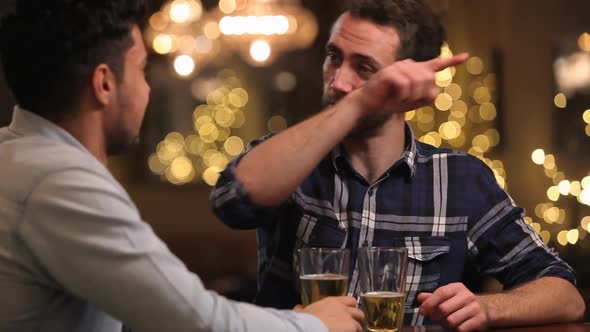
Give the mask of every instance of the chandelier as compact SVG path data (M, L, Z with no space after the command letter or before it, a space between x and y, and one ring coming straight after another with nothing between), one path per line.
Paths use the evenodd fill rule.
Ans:
M220 0L217 7L206 12L199 0L173 0L164 4L161 9L150 17L149 24L145 34L148 44L156 53L169 55L174 58L173 63L175 71L180 77L189 77L209 62L221 59L232 53L237 53L249 64L255 66L266 66L272 64L280 54L297 49L304 49L310 46L316 38L318 31L317 21L312 12L302 7L299 0Z

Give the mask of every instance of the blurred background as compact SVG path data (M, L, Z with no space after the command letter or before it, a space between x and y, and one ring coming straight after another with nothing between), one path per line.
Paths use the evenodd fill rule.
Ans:
M128 155L112 158L110 168L130 193L145 219L192 271L198 273L209 287L237 299L249 300L255 292L256 240L254 231L233 231L221 224L211 213L208 197L220 171L253 139L296 123L320 110L322 85L321 68L330 27L342 9L342 0L151 0L149 20L145 29L145 39L150 52L148 79L152 87L151 102L145 119L140 147ZM448 41L441 51L444 57L467 50L472 56L465 65L440 72L436 80L441 92L432 106L409 112L407 118L420 140L436 146L450 147L476 155L492 168L498 181L527 212L527 222L577 270L579 287L588 299L590 295L590 267L585 262L590 252L590 72L590 3L586 0L487 0L431 0L447 29ZM14 102L2 77L0 81L0 126L9 124ZM14 1L3 0L0 4L1 13L11 10Z

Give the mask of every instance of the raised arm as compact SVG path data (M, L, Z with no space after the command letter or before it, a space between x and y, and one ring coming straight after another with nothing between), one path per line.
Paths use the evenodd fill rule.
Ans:
M437 92L434 82L435 72L461 63L467 59L466 53L446 59L439 58L424 62L415 62L411 60L398 61L376 73L364 86L352 92L332 107L295 126L288 129L260 144L247 154L236 167L235 174L249 195L253 203L259 206L275 206L285 201L310 172L314 169L325 156L351 132L362 118L373 113L402 113L431 103Z

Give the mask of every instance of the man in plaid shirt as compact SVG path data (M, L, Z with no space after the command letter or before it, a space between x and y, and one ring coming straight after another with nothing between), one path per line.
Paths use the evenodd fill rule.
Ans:
M257 229L259 245L259 293L256 300L258 304L288 309L299 302L294 255L301 246L341 247L351 249L350 294L358 295L358 271L355 266L357 248L363 246L406 246L409 252L405 324L420 325L435 321L460 331L479 330L492 326L547 323L580 319L584 311L584 303L575 287L573 270L557 256L523 220L524 213L498 185L491 171L478 159L464 153L435 147L418 142L404 119L404 112L430 104L438 92L434 84L434 72L462 63L468 57L464 54L448 59L437 58L444 38L444 31L432 11L420 0L356 0L334 25L326 49L327 53L323 68L325 111L278 134L256 141L224 171L211 197L214 210L223 222L237 229ZM498 294L475 295L464 284L465 268L469 264L482 274L494 276L503 284L506 291Z

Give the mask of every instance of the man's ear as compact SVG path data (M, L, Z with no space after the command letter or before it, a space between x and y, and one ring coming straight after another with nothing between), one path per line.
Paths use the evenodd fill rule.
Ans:
M92 75L92 90L97 101L99 103L104 106L107 106L114 96L116 83L114 74L108 65L104 64L99 64L95 69Z

